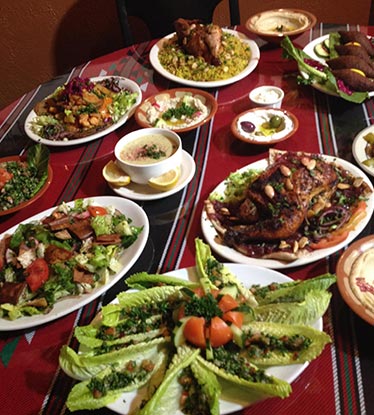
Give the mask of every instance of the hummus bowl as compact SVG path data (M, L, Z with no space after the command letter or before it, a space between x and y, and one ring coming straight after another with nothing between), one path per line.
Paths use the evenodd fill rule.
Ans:
M279 44L286 35L292 39L296 37L308 30L314 27L317 21L316 16L310 12L299 9L287 8L282 8L280 9L268 10L255 14L248 19L246 23L246 28L251 32L257 35L263 39L271 43L275 43Z
M189 131L195 129L208 122L216 113L218 106L217 102L213 95L205 91L192 88L175 88L157 93L146 99L137 109L135 113L135 118L138 124L144 128L156 127L169 129L179 133Z
M145 128L128 133L117 142L114 152L118 166L130 177L131 181L140 184L147 184L150 179L158 177L180 165L182 156L182 145L181 140L178 134L170 130L159 128Z
M356 241L347 248L340 257L336 267L337 282L338 288L343 299L352 310L354 312L369 324L374 325L374 235L370 235Z
M290 112L279 108L263 107L256 107L241 113L234 118L231 124L231 133L238 139L249 144L264 145L271 145L285 140L289 138L297 131L299 124L297 117Z

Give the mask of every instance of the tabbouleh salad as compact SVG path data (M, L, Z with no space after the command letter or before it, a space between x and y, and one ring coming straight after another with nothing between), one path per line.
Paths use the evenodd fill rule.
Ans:
M239 74L246 68L251 57L251 51L250 47L236 36L223 31L222 38L223 51L219 54L219 59L222 63L218 67L207 63L202 57L195 57L191 55L187 55L178 44L176 35L168 41L164 43L158 54L158 58L162 66L170 73L181 78L196 81L215 81L227 79Z

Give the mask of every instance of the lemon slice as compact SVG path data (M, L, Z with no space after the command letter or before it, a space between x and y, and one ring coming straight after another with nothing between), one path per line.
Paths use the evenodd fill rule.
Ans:
M366 76L364 72L360 70L355 68L351 68L351 71L355 72L362 76L366 77Z
M121 186L125 186L129 184L131 180L130 179L130 178L125 172L120 169L114 161L109 161L104 167L102 171L102 174L105 180L112 185L120 187Z
M179 166L167 172L160 176L153 178L151 178L148 182L149 186L155 189L162 191L167 191L173 188L177 183L180 176L180 168Z

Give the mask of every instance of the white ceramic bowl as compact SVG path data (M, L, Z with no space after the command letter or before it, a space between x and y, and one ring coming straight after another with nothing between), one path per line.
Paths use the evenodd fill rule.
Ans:
M280 108L284 97L284 93L282 89L278 87L269 85L270 86L264 85L266 86L261 86L254 89L249 93L249 98L251 102L253 107L267 107Z
M149 179L157 177L167 172L180 165L182 153L182 144L179 135L173 131L160 128L144 128L130 133L121 138L117 143L115 147L114 152L117 162L121 169L128 175L129 175L132 181L139 184L147 184ZM139 164L135 161L124 158L123 153L124 149L130 143L143 137L150 137L144 142L139 144L139 148L145 145L151 145L155 143L151 138L154 135L161 135L171 141L175 151L169 156L159 161L155 158L141 164Z

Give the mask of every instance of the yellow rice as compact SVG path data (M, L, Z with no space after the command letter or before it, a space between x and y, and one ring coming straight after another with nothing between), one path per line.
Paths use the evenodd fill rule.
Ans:
M242 72L248 65L251 55L250 47L236 36L228 33L224 32L222 38L222 50L218 56L222 64L218 66L209 65L202 57L196 57L186 54L178 44L176 36L165 42L159 50L158 56L160 64L170 73L181 78L196 81L216 81L230 78Z

